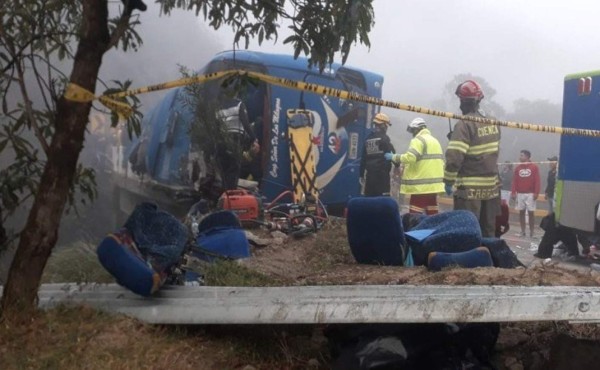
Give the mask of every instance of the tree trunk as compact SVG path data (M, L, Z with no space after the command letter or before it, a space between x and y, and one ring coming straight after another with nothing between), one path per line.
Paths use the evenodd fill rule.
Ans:
M2 251L2 250L7 247L7 246L8 238L6 231L3 224L3 215L1 205L0 208L0 255Z
M56 129L51 141L46 163L34 201L25 226L20 236L20 242L11 266L1 303L3 317L25 317L36 309L37 293L46 263L57 240L60 222L67 200L68 192L73 180L80 152L83 147L84 136L90 110L92 103L79 103L67 100L61 97L58 103L55 118ZM101 62L109 42L109 34L107 26L108 9L106 0L84 0L83 7L81 33L71 75L70 81L94 93Z

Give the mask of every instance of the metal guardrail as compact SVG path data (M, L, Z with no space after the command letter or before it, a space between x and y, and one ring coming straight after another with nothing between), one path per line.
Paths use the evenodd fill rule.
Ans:
M600 288L565 286L550 287L490 286L432 286L385 285L262 287L216 287L166 286L151 298L140 297L115 284L104 285L96 284L81 285L71 283L42 285L39 292L39 305L43 308L50 308L60 304L86 304L102 310L121 313L154 324L314 324L337 323L422 323L445 322L506 322L529 321L578 321L591 322L600 321Z

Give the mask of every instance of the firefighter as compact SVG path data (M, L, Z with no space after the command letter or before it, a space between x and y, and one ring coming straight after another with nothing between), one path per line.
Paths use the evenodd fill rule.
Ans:
M360 166L360 182L364 187L364 196L381 196L390 194L390 177L391 163L385 159L384 154L390 152L395 153L395 149L391 143L389 136L386 133L388 128L391 124L389 117L383 113L377 113L373 120L373 130L366 139L363 150Z
M217 119L224 125L223 130L226 136L221 144L217 146L217 157L221 167L223 187L226 190L236 189L240 175L243 152L251 149L255 152L260 151L260 147L251 127L248 116L246 107L241 99L234 97L229 97L223 93L219 98L219 104L220 108L217 112Z
M444 193L444 155L439 141L432 135L423 118L417 117L407 127L407 131L412 134L413 138L410 142L408 150L403 154L386 153L385 158L392 161L395 165L404 164L404 169L400 189L400 194L411 194L410 200L409 213L423 213L428 215L437 214L439 210L437 200L437 193Z
M483 237L493 237L495 233L495 220L500 211L500 185L497 164L499 151L500 131L498 126L459 120L450 135L450 139L446 152L446 162L444 176L445 188L447 195L453 195L455 210L468 210L474 213L479 220ZM485 118L485 114L479 110L480 101L485 97L479 83L469 80L458 85L455 93L460 98L460 108L463 115Z

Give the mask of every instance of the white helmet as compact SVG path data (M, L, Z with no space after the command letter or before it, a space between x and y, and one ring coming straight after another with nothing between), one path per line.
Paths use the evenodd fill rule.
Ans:
M424 119L419 117L417 117L410 122L407 128L407 131L412 132L418 131L426 127L426 123Z

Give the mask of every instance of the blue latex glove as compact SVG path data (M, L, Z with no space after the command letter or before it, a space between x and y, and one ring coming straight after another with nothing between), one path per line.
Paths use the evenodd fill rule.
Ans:
M452 185L446 184L445 187L445 191L447 195L452 195Z
M387 152L389 153L385 153L384 156L387 161L391 161L394 155L392 152Z

